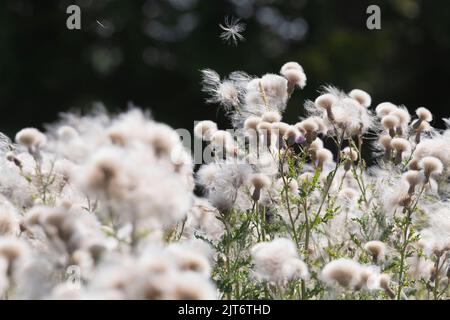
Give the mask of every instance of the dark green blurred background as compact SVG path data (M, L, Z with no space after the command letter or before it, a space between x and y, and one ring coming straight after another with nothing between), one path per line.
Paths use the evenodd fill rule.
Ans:
M304 91L296 93L290 104L287 115L289 121L294 121L302 112L301 106L304 99L313 98L321 85L333 84L347 91L354 88L361 88L371 93L375 104L386 100L406 105L411 109L421 106L429 107L437 117L450 116L447 106L450 69L450 0L401 0L379 1L351 0L340 1L312 0L127 0L40 1L20 0L2 0L0 9L0 130L11 135L24 126L39 126L58 118L58 112L73 109L87 109L96 101L102 101L112 110L125 109L130 101L145 108L151 109L155 118L177 128L184 127L191 129L194 120L219 118L222 125L226 125L225 120L215 106L206 105L200 85L200 69L213 68L223 75L238 69L257 75L267 72L277 72L284 62L293 60L302 63L308 77L308 84ZM247 40L236 47L225 44L219 39L220 32L219 25L226 15L240 17L248 25L244 35ZM66 7L71 4L78 4L82 10L82 31L69 31L66 27ZM372 32L366 28L366 7L371 4L380 5L382 14L382 30ZM435 125L442 126L441 120L436 120ZM102 29L97 20L107 27Z

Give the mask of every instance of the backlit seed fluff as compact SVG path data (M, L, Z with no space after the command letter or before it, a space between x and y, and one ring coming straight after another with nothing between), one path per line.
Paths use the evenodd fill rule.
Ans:
M357 161L358 159L358 154L353 148L347 147L343 150L344 155L349 159L353 161Z
M266 175L259 173L255 173L257 174L252 174L250 177L250 182L253 186L254 188L261 189L269 187L271 184L271 179Z
M232 144L233 144L234 140L230 132L222 130L217 130L212 136L211 141L212 145L217 146L228 146Z
M259 117L255 116L251 116L247 118L244 123L244 129L249 130L257 130L257 128L258 124L263 120Z
M399 164L402 162L403 158L403 153L409 150L410 150L410 144L408 140L401 138L393 138L391 142L391 147L395 150L396 150L395 164Z
M425 177L429 178L432 174L441 174L443 170L443 166L442 161L437 158L432 156L423 157L419 164L419 166L423 169Z
M273 122L271 126L272 132L278 133L280 136L284 136L286 133L290 128L290 127L287 123L281 122Z
M270 132L272 128L271 123L263 121L262 120L259 124L258 122L257 129L259 131L265 131Z
M334 284L338 284L344 287L348 287L356 285L360 278L361 270L361 266L355 261L348 259L343 258L329 262L324 268L321 273L321 277L323 281L330 285Z
M301 70L288 69L284 74L283 72L283 76L287 79L289 84L292 84L297 86L302 89L306 86L307 78L305 73Z
M34 128L26 128L24 129L23 129L17 133L15 138L16 142L28 148L37 148L42 147L46 144L47 140L45 135L38 130Z
M316 106L326 109L327 109L331 108L333 104L337 101L337 97L332 94L327 93L325 94L318 96L315 101Z
M382 147L384 147L385 150L387 150L391 149L391 143L392 139L391 136L387 135L381 135L378 140L378 141Z
M300 122L298 122L294 125L295 127L300 133L305 134L306 132L306 131L303 127L302 123Z
M302 89L305 87L307 79L306 75L303 69L300 65L296 64L299 66L295 67L285 68L286 65L281 68L280 74L284 76L287 79L290 86L297 86L301 88Z
M267 111L269 112L265 112L262 116L262 121L268 122L271 123L278 122L281 120L281 116L278 112L272 111Z
M300 135L300 133L295 126L289 126L284 134L284 138L286 139L295 138Z
M419 160L415 158L411 159L411 160L408 165L408 169L411 170L416 171L420 170L419 164Z
M387 115L382 118L381 123L384 128L390 130L396 127L400 124L399 118L393 115Z
M19 221L16 216L15 212L3 207L0 212L0 236L15 235L19 234L18 233L19 227Z
M306 264L298 258L296 247L292 240L284 238L278 238L268 242L259 242L252 247L250 252L255 268L255 273L258 279L280 283L289 280L301 278L305 278L308 276L308 272Z
M356 201L359 195L359 192L356 190L352 188L344 188L340 191L339 195L342 199L349 202L353 202Z
M307 132L317 132L319 129L319 127L316 121L312 119L306 119L301 122L301 124L302 128Z
M417 135L418 133L420 138L420 133L424 132L428 132L432 130L432 127L429 122L420 120L421 119L415 119L411 124L414 129L415 129ZM415 140L418 144L420 141Z
M378 279L379 285L380 288L383 289L390 298L393 299L395 298L395 294L389 285L390 285L391 278L390 277L388 274L382 273L384 274L379 275Z
M0 238L0 258L4 258L10 266L19 260L25 257L27 253L27 248L24 242L15 237L8 236Z
M309 147L310 150L315 151L316 151L323 148L324 144L323 146L323 141L321 139L317 138L312 142L311 143Z
M78 137L78 132L73 127L64 125L66 126L61 126L57 131L58 137L59 137L63 140L69 141L73 139Z
M404 177L406 181L410 186L412 192L414 191L414 187L419 184L423 182L423 175L420 171L412 170L408 170L404 175Z
M421 121L431 122L433 118L433 116L431 112L427 109L423 107L419 107L421 108L416 109L416 114Z
M349 96L359 102L362 106L367 107L368 107L371 105L372 99L371 101L371 96L366 92L362 90L358 89L353 89L349 94Z
M159 124L154 126L148 138L148 140L155 151L155 153L158 157L163 156L170 156L173 149L179 141L178 135L174 135L172 129L164 124Z
M216 182L221 170L220 167L214 164L210 164L208 165L204 165L200 167L196 174L197 182L202 186L208 188L214 185L215 181Z
M289 181L288 186L289 191L294 194L298 194L298 187L299 189L298 182L295 180L293 179Z
M392 115L398 118L399 120L399 124L401 125L405 125L409 123L411 118L411 117L409 113L406 109L402 108L396 108L396 109L390 112L389 115Z
M211 140L213 135L218 131L217 124L212 121L207 120L197 123L194 129L194 134L199 138L206 141L210 141Z
M321 133L325 134L328 130L327 126L323 118L317 116L313 116L313 117L308 118L313 120L317 123L318 127L318 131Z
M391 112L395 110L398 107L392 103L388 102L383 102L378 105L375 110L378 117L381 118L382 118L387 115Z
M386 246L383 242L379 241L368 241L364 246L365 250L367 250L372 256L374 260L374 261L378 262L384 260L386 252Z
M410 149L410 145L409 141L403 138L393 138L391 142L391 147L399 152L405 152Z
M389 275L387 274L381 274L379 277L379 282L380 286L382 289L386 290L390 287L389 286L391 279Z
M281 67L280 74L282 74L289 70L303 70L302 66L299 63L295 62L287 62Z
M323 148L318 150L317 150L315 155L318 163L318 167L322 168L323 164L329 163L333 161L333 155L331 151L327 149Z

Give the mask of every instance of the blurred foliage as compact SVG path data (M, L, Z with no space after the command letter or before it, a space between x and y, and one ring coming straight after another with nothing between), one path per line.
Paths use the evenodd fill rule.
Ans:
M129 101L151 110L155 118L176 127L192 128L193 120L216 119L217 107L205 105L200 86L200 69L213 68L223 75L238 69L257 75L267 72L277 72L284 62L293 60L302 63L308 77L308 84L304 91L295 94L287 113L287 121L295 121L300 114L303 100L315 98L321 85L333 84L347 91L358 87L371 93L375 104L386 100L406 105L411 109L421 106L429 107L438 117L448 116L446 94L450 69L450 1L402 0L378 1L354 0L213 0L64 0L56 1L4 0L0 6L0 107L2 111L0 130L10 134L25 126L36 126L56 120L59 112L72 109L87 109L96 101L101 101L112 110L125 109ZM240 17L248 26L243 36L247 39L236 47L225 44L219 39L220 25L226 16ZM78 4L82 11L82 31L71 31L66 28L66 7L71 4ZM382 14L382 29L373 31L366 29L366 7L371 4L379 4ZM443 123L438 120L434 123L440 127ZM221 117L222 126L226 120Z

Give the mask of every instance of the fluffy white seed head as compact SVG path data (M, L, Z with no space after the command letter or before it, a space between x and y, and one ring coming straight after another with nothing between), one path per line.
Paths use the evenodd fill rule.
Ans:
M424 181L424 177L422 173L420 171L414 170L409 170L404 174L404 178L407 183L412 187L414 187L419 184L420 184Z
M161 123L153 125L149 132L148 138L146 139L154 150L157 156L171 156L172 152L179 142L180 140L179 136L173 131L173 129L166 125Z
M230 132L222 130L218 130L212 135L211 140L212 145L217 146L221 146L219 147L226 146L224 147L232 145L234 142L234 140Z
M391 141L391 147L399 152L405 152L409 150L411 146L408 140L407 140L403 138L393 138Z
M280 74L282 74L289 70L303 70L302 66L299 63L295 62L286 62L282 67L280 71Z
M221 170L220 166L216 165L215 163L211 163L211 164L201 166L196 175L198 183L202 186L208 188L214 185L217 180L217 179L220 174Z
M297 181L293 179L291 179L288 184L288 188L290 192L294 194L298 194L298 190L299 186Z
M279 238L268 242L261 242L255 245L251 249L251 253L252 259L255 265L255 270L256 274L259 279L277 283L300 278L304 279L308 277L308 272L306 264L298 258L295 245L291 240L283 238Z
M381 118L382 118L390 113L396 109L397 107L396 105L390 102L383 102L378 105L375 110L378 117Z
M47 140L46 136L38 130L34 128L26 128L21 130L17 133L15 138L16 142L28 148L38 148L42 147L46 144Z
M335 102L337 101L337 97L335 95L328 93L318 96L315 101L316 106L327 109L330 109Z
M348 147L345 147L343 151L344 155L349 159L353 161L357 161L358 159L358 152L352 148Z
M307 78L305 73L303 69L299 64L294 62L294 63L290 62L292 63L286 63L281 69L280 74L282 75L288 80L289 84L295 85L303 89L306 84Z
M414 171L419 171L420 169L419 162L421 161L418 159L413 157L410 161L408 165L408 169Z
M373 257L375 261L379 261L384 260L386 252L386 246L383 242L379 241L368 241L364 246L365 250L367 250Z
M261 121L257 126L257 130L260 131L265 131L270 132L272 128L271 123L263 121Z
M371 105L372 99L371 101L371 96L366 92L362 90L358 89L353 89L349 94L349 96L359 102L362 106L367 107L368 107Z
M384 273L380 275L378 279L379 280L379 284L380 288L384 289L385 290L390 290L389 287L389 286L391 279L389 275Z
M427 178L431 176L433 174L441 174L443 170L443 165L441 161L437 158L432 156L429 156L422 158L423 159L419 162L419 166L423 169L424 173L424 174Z
M277 106L284 108L287 98L287 86L288 82L285 78L274 74L265 74L260 80L260 84L266 96L269 100L269 106L271 101Z
M210 141L211 140L213 135L218 131L217 125L215 122L208 120L198 122L194 129L194 134L199 138L206 141Z
M323 148L316 151L316 158L319 164L319 165L327 163L331 163L333 160L333 155L331 151L325 148Z
M313 133L311 132L316 132L319 130L319 126L315 120L309 118L304 120L300 123L300 125L305 131L306 132Z
M379 144L386 150L389 149L391 149L391 145L392 137L391 137L388 135L381 135L378 140Z
M275 122L271 124L272 132L276 132L277 133L281 136L284 136L290 128L290 127L287 123L281 122Z
M58 137L62 139L62 140L69 141L74 139L78 137L79 136L77 131L73 127L65 125L58 128L57 133Z
M381 121L382 126L386 129L392 129L396 127L400 124L399 118L393 115L389 114L389 115L384 116Z
M257 130L257 128L258 124L263 120L259 117L255 116L251 116L247 118L244 123L244 129L249 130Z
M0 236L14 236L18 234L20 230L19 226L19 222L18 215L15 211L14 207L9 204L0 204Z
M415 119L417 120L412 121L411 125L415 130L416 134L419 134L423 132L429 132L433 130L433 128L430 124L429 122L423 121L419 119ZM416 140L416 142L420 142L420 140Z
M326 134L328 131L328 127L324 119L320 117L316 116L311 116L313 117L308 118L313 120L317 123L318 127L318 132L323 133L321 134Z
M259 130L268 130L272 129L272 126L270 122L262 121L259 123L258 124L256 128Z
M336 283L344 287L351 287L357 284L360 280L361 270L361 266L356 262L352 260L342 258L337 260L332 261L326 265L323 269L321 273L322 280L326 282L327 284L332 285Z
M300 122L298 122L294 125L295 127L300 133L305 134L306 132L306 131L303 127L302 123Z
M348 188L344 188L340 191L339 195L341 198L343 200L348 203L352 203L356 201L359 195L359 192L353 188L347 187Z
M263 121L271 123L277 122L281 121L281 115L277 112L273 111L269 111L264 113L263 112L262 118L261 116L262 120Z
M15 237L2 237L0 240L0 257L7 261L9 266L11 266L25 258L28 253L28 248L24 242Z
M310 144L309 149L312 151L316 151L323 148L323 141L319 138L317 138Z
M389 115L392 115L398 118L400 126L401 125L406 125L410 122L411 118L410 114L409 113L406 109L407 108L401 108L397 107L397 108L389 113Z
M259 189L268 188L271 184L271 179L266 175L259 173L255 173L257 174L252 174L250 177L250 183L252 184L254 188Z
M235 106L239 103L239 93L238 89L233 82L229 81L223 81L217 88L217 98L225 104L229 104Z
M416 109L416 114L421 121L430 122L432 121L433 117L432 113L427 109L423 107L419 107L421 108Z
M294 126L289 126L289 127L284 134L284 138L287 139L292 138L296 139L295 138L300 135L300 133L298 129Z

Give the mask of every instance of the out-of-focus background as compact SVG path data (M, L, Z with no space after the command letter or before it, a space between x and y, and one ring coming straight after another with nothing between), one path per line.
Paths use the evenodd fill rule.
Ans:
M166 122L176 128L192 128L194 120L215 119L217 115L221 125L226 126L227 122L215 106L204 104L205 95L201 91L199 69L212 68L224 76L235 70L242 70L256 76L269 72L276 73L284 62L293 60L302 64L308 77L308 84L305 90L296 93L289 106L286 120L294 122L301 113L304 99L314 99L321 85L333 84L347 91L357 87L366 90L372 95L374 105L384 101L404 104L412 110L420 106L429 107L438 118L450 116L448 105L448 89L450 82L450 0L400 0L378 1L352 0L169 0L63 0L57 1L3 0L0 7L0 130L12 136L18 129L28 126L40 127L57 119L60 112L68 110L89 109L94 101L100 101L113 111L127 108L128 102L150 109L157 120ZM247 39L235 47L220 41L220 25L226 16L240 17L247 27L243 35ZM66 8L73 3L79 5L82 11L80 32L66 29ZM381 30L370 31L366 27L366 9L372 3L381 7ZM442 121L435 119L434 124L442 127Z

